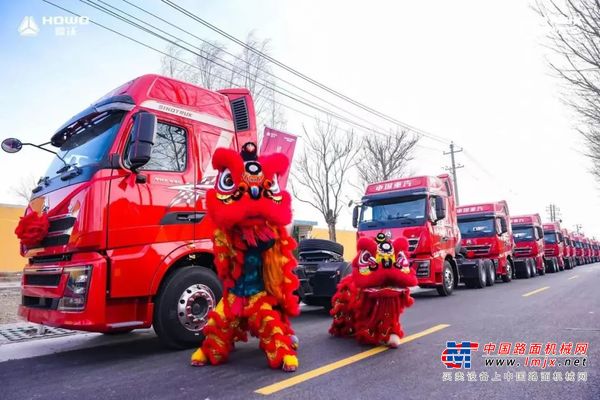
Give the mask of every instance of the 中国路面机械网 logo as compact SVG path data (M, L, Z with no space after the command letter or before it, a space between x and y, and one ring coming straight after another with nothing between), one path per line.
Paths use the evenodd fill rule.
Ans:
M478 350L479 346L478 342L464 341L460 342L454 341L448 341L446 344L446 348L441 355L441 361L449 369L471 369L471 360L472 352Z

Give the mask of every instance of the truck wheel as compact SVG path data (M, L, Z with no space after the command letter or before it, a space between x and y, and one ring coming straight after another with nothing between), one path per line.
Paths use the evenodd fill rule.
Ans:
M448 296L452 294L454 288L455 276L451 265L448 261L444 261L444 265L442 273L443 274L442 279L443 280L442 285L436 286L437 291L440 296Z
M216 307L222 296L222 288L216 274L208 268L190 265L178 269L168 276L163 283L155 301L153 324L155 330L162 343L168 347L178 349L198 346L204 337L202 331L208 320L207 314Z
M466 283L467 287L480 289L485 287L486 285L487 276L486 267L484 263L480 262L478 266L478 276L475 278L470 279L466 281Z
M512 281L513 267L510 261L507 261L506 268L506 274L502 276L502 281L506 283L510 282Z
M484 264L487 275L486 284L488 286L493 286L495 282L496 278L496 271L493 264L490 260L484 260Z
M340 256L343 256L344 248L341 244L329 240L317 239L305 239L300 241L298 245L298 252L300 253L310 251L326 251L334 253Z
M535 277L536 277L536 267L535 260L531 259L529 259L530 273L532 278Z
M536 264L535 264L538 275L542 276L545 275L546 271L545 265L542 261L542 265L543 265L541 269L537 269L537 261Z

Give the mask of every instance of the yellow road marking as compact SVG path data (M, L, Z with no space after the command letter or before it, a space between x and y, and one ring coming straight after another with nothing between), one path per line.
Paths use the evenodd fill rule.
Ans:
M291 378L257 389L254 393L269 395L298 384L322 375L380 353L390 349L386 346L379 346L374 348L337 361L295 376ZM405 337L400 340L400 343L403 344L444 329L450 326L449 324L440 324L430 328Z
M580 277L579 276L579 275L575 275L569 278L567 279L570 280Z
M527 297L538 293L548 289L551 287L547 286L529 292L522 295L522 297Z

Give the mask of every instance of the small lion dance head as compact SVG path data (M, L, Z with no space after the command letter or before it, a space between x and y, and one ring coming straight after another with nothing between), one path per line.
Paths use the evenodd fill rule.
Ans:
M406 253L408 249L408 240L403 237L398 238L392 242L384 233L378 233L374 240L370 238L360 238L357 244L357 254L353 262L353 277L355 285L367 292L373 297L392 295L405 288L417 285L416 275L409 267L409 262Z
M400 322L400 317L404 309L411 306L414 301L410 295L410 287L417 285L416 271L410 266L407 256L408 242L403 236L393 241L383 233L378 233L375 238L361 237L357 243L357 254L352 263L352 272L341 281L333 298L331 314L334 318L329 331L334 336L354 336L359 342L374 345L385 344L391 347L397 347L403 334Z

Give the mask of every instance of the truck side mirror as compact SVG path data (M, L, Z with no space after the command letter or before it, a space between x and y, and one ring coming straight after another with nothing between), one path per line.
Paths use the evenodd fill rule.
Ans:
M436 222L445 218L446 216L446 206L444 200L444 198L440 196L436 196L438 197L435 197L435 204Z
M358 227L359 207L360 206L355 206L353 209L352 222L353 227L356 228Z
M157 120L154 114L147 112L139 112L134 117L134 123L132 128L131 137L127 152L126 159L128 165L134 172L148 163L151 157L152 148L157 124Z
M19 139L13 138L8 138L4 140L3 139L1 146L2 150L8 153L15 153L21 150L23 145L23 144Z

